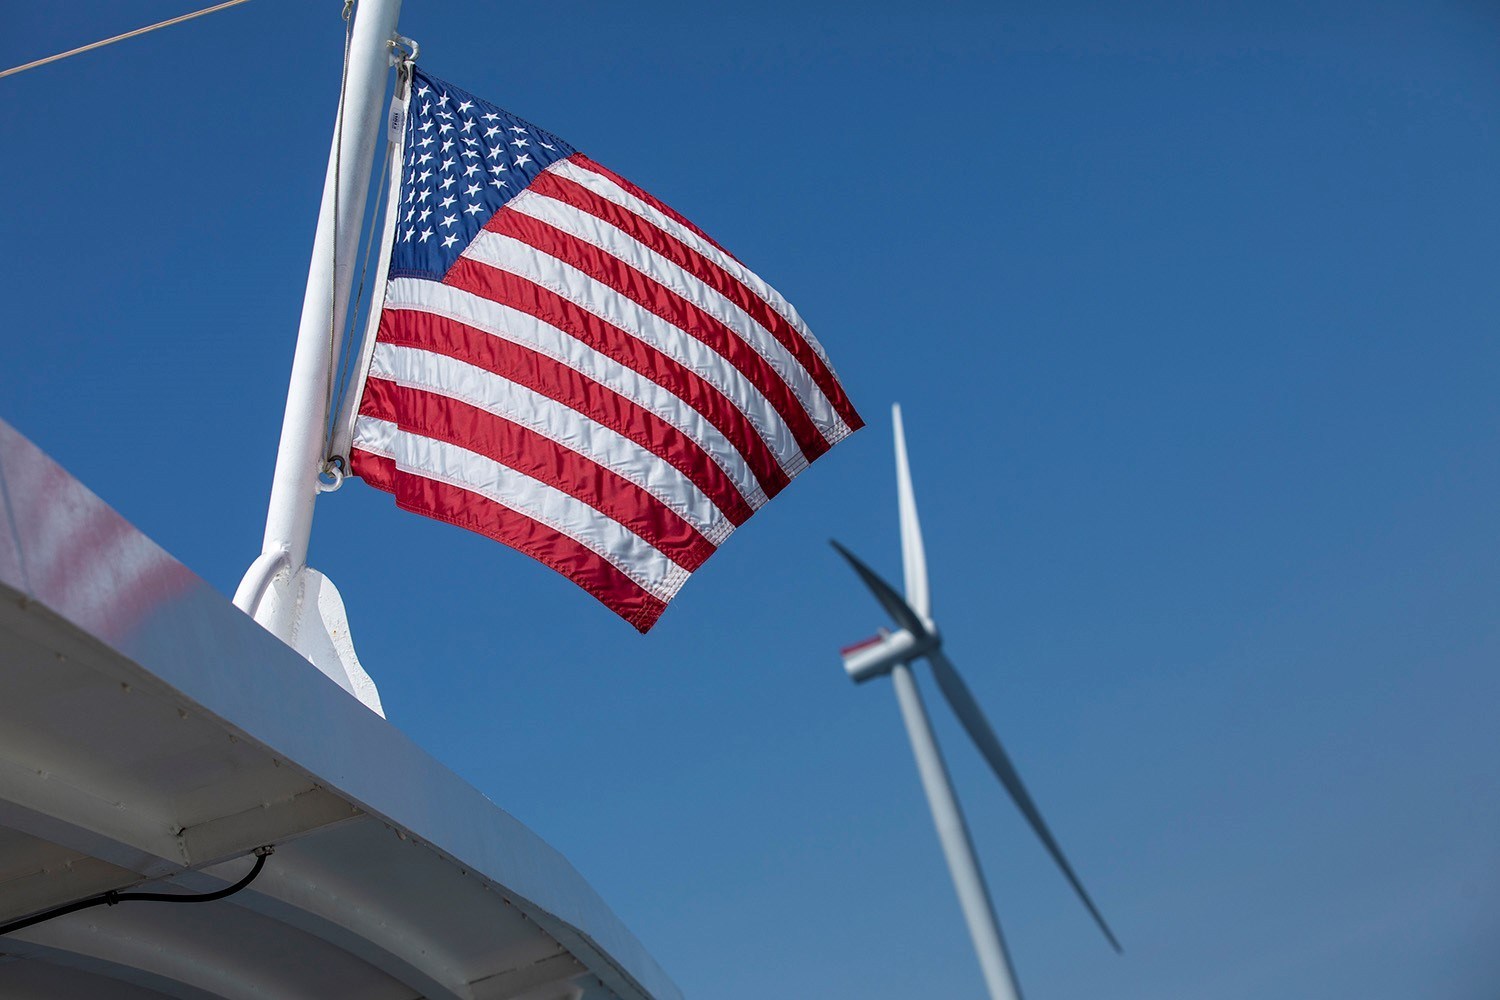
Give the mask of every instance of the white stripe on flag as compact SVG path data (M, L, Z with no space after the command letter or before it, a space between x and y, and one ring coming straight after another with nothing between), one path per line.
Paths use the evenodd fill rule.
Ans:
M733 483L752 510L762 507L768 499L743 457L730 440L696 410L667 389L538 318L482 296L428 280L413 278L396 278L389 283L385 306L389 310L410 310L433 314L471 327L494 337L525 346L575 371L649 411L698 444Z
M836 443L851 432L811 375L781 342L743 309L690 272L609 223L568 204L528 189L508 203L508 209L538 220L600 250L649 277L664 288L723 323L756 351L789 387L826 441Z
M448 443L402 431L393 423L361 415L356 422L355 447L393 460L400 471L471 492L529 518L573 539L611 564L647 592L666 603L672 599L690 573L640 537L586 503L486 457Z
M680 471L631 440L554 399L464 361L417 348L377 343L370 373L408 387L460 400L527 428L599 464L640 487L696 528L712 544L718 546L733 531L733 526L706 495Z
M794 307L778 292L754 272L691 229L617 185L613 180L568 160L561 160L549 166L548 171L580 184L599 196L633 213L682 242L732 275L769 305L800 333L802 337L827 365L828 359L822 347Z
M517 239L482 230L461 256L528 280L615 326L675 360L723 393L758 433L789 478L793 478L809 464L786 421L755 384L708 345L578 269Z

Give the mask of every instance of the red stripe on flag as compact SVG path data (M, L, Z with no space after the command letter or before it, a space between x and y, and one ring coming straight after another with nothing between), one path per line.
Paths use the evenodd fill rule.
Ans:
M721 321L686 300L666 286L614 256L547 223L506 207L497 212L484 227L492 232L514 238L583 272L708 346L741 373L767 399L785 423L808 463L823 455L830 447L783 378L753 347Z
M517 343L487 333L453 319L413 309L387 309L380 319L379 342L417 348L466 362L521 385L558 402L619 433L678 470L699 488L736 527L754 513L731 478L697 442L651 411L552 358Z
M659 499L613 471L535 431L451 397L401 385L372 375L367 381L360 414L395 423L404 431L446 442L483 456L575 497L635 533L683 568L693 572L716 550L697 529Z
M791 481L774 455L744 414L712 384L660 351L556 293L519 276L461 257L444 277L444 283L532 315L667 389L699 413L724 435L739 452L768 497L773 497Z
M397 469L393 460L354 448L350 457L355 473L367 482L393 494L398 507L480 533L523 552L569 578L644 633L660 618L666 603L648 593L615 566L574 539L513 510L469 491Z
M810 375L851 431L863 427L863 422L830 367L797 329L770 304L721 266L645 219L569 179L550 172L544 172L533 181L528 190L557 200L606 222L679 266L738 306L775 337Z
M581 153L575 153L567 159L579 167L593 172L608 179L633 196L656 209L697 235L730 257L738 260L734 255L705 232L678 212L655 197L624 178L605 168Z
M351 472L369 485L386 492L394 494L396 490L396 468L393 461L362 450L355 445L351 448L350 463Z

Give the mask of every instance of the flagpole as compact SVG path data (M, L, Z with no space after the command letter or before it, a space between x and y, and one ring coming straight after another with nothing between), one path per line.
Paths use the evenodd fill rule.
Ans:
M329 411L331 378L339 350L377 142L400 0L359 0L351 30L346 81L333 136L306 287L269 504L262 553L249 570L235 597L235 604L252 615L272 576L281 571L294 575L305 567L319 474L327 457L323 452Z

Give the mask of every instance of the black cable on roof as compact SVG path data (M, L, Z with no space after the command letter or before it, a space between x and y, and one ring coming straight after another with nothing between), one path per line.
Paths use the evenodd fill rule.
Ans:
M113 905L128 901L148 901L182 903L204 903L224 898L242 890L255 880L264 866L267 857L274 852L274 846L267 845L255 849L255 862L251 870L236 883L214 892L195 894L110 891L20 919L0 926L0 936L73 912L99 905Z

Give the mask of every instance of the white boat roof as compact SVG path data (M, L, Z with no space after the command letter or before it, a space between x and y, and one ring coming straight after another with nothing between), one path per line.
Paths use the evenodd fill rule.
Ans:
M135 901L77 911L0 937L0 995L7 997L178 998L438 998L442 1000L676 998L681 994L640 944L561 855L263 629L128 523L6 423L0 422L0 924L112 889L200 893L224 888L249 871L258 845L276 847L257 880L231 897L194 906Z

